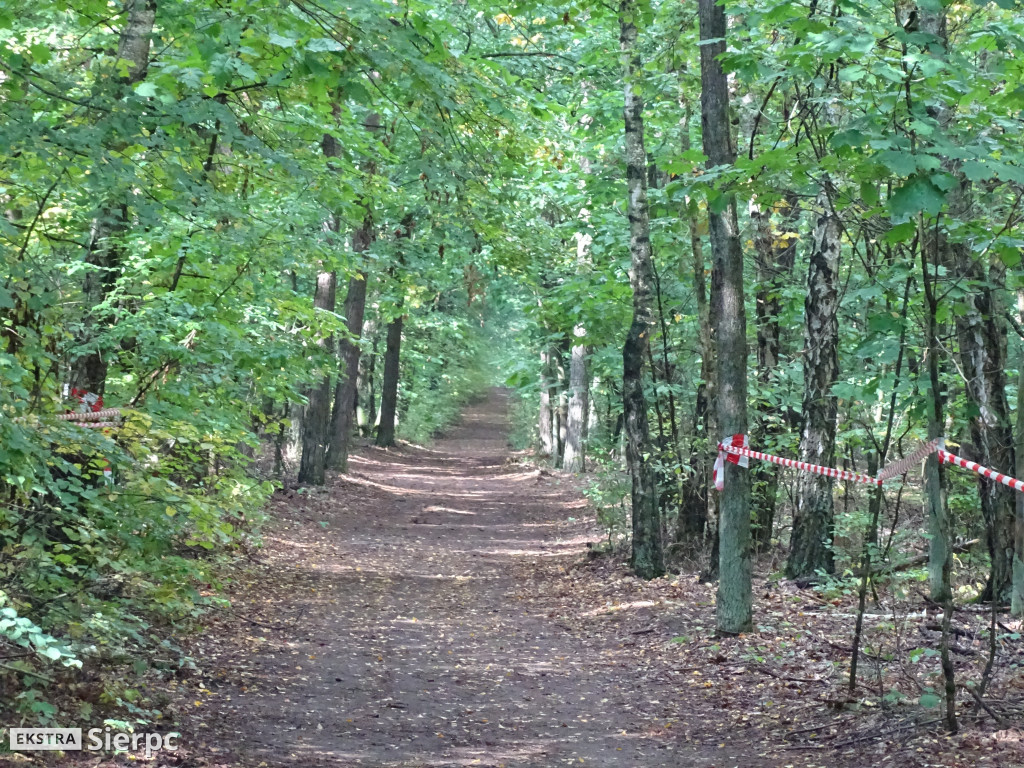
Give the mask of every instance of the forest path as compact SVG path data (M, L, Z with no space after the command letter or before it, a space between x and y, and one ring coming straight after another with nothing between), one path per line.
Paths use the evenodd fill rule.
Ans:
M236 584L232 610L246 621L210 629L197 651L210 675L200 686L192 722L185 734L201 764L291 766L687 766L759 766L757 744L721 744L722 737L674 678L651 674L635 641L656 617L642 606L613 632L591 631L568 616L600 612L604 606L584 604L568 579L585 551L584 503L569 483L509 462L507 396L496 389L467 409L459 425L431 448L364 449L352 457L350 476L335 477L324 491L278 497L260 568L247 584Z

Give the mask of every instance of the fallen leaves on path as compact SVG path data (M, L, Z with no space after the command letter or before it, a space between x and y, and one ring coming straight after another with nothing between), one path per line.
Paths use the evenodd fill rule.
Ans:
M996 732L968 724L962 736L946 737L916 701L885 701L888 691L912 691L930 681L934 659L922 656L914 669L900 663L907 647L887 661L895 636L905 646L934 647L917 629L930 619L880 613L868 621L861 687L850 697L845 690L850 629L849 597L826 599L783 583L758 582L757 632L722 640L714 636L714 587L685 574L643 583L615 557L587 558L587 540L596 540L573 480L520 465L507 457L504 397L499 393L468 411L461 426L432 448L363 449L352 458L351 475L332 478L327 488L278 494L264 551L238 570L231 591L232 609L220 615L194 645L198 671L168 687L175 703L168 711L184 730L186 749L169 765L216 766L689 766L713 768L776 766L1007 766L1024 764L1020 731L1010 727ZM1020 681L1004 672L995 687L1008 695ZM961 659L961 665L978 665L981 653ZM965 652L978 645L964 636Z

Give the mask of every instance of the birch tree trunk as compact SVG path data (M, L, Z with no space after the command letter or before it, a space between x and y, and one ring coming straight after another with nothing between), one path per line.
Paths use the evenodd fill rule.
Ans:
M541 372L538 426L541 456L553 457L555 453L553 438L554 433L550 384L551 370L550 352L546 349L540 353Z
M805 305L803 423L799 448L800 461L827 466L834 466L837 410L837 400L831 390L838 377L838 298L837 279L840 251L840 223L832 207L827 190L823 190L817 200L822 209L815 224L810 260ZM808 473L798 473L797 495L789 557L785 574L790 578L812 578L819 571L834 572L832 541L834 529L833 477Z
M643 130L643 101L635 81L641 69L639 56L636 50L638 9L634 0L621 0L619 7L620 39L624 77L624 114L626 166L631 263L630 278L633 295L633 316L623 349L623 396L627 467L631 478L632 522L632 549L630 565L640 578L655 578L664 574L664 560L655 473L650 458L653 453L650 441L647 405L643 387L643 364L649 355L649 343L655 320L653 308L654 280L647 194L647 162Z
M585 329L581 326L576 326L574 333L577 343L573 345L571 352L568 411L565 446L562 465L563 471L570 473L579 473L584 471L585 456L584 451L584 442L588 415L589 383L586 358L587 349L583 341L586 335Z
M743 273L743 256L739 236L735 198L730 198L725 205L709 211L709 231L713 260L712 315L715 328L717 359L717 402L718 426L723 436L747 432L747 357ZM726 461L719 511L719 577L716 606L718 633L729 635L747 631L752 625L750 511L750 480L748 471ZM713 0L699 0L698 7L701 45L700 52L702 85L701 94L703 144L709 168L732 165L736 157L730 128L728 83L719 58L725 52L727 27L724 8Z

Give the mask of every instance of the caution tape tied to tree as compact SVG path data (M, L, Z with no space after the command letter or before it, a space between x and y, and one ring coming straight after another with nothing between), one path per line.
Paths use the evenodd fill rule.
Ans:
M833 468L773 455L750 449L747 435L735 434L718 443L718 455L714 467L714 487L721 492L724 488L724 466L727 461L742 467L749 467L749 457L802 471L869 485L880 486L886 481L902 476L930 455L937 452L938 461L972 471L992 481L1001 483L1019 492L1024 492L1024 482L946 451L944 438L936 438L924 444L903 458L887 465L874 477L852 471Z

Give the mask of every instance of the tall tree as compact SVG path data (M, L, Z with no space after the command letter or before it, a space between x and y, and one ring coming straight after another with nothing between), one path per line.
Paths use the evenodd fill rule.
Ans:
M331 377L328 372L307 394L307 404L304 410L302 425L302 448L298 478L298 482L322 486L325 482L326 454L330 423L331 393ZM336 274L333 270L318 273L314 298L314 308L324 313L333 313L335 308ZM317 342L317 346L330 353L334 348L333 335L329 333L321 335Z
M782 212L777 228L772 221L772 208L761 205L756 198L752 199L748 208L754 231L753 239L756 271L755 294L755 311L757 339L757 379L761 393L768 393L773 388L782 350L782 295L789 282L793 270L798 239L793 229L796 225L800 210L797 196L789 193L778 205ZM761 463L751 471L754 520L753 539L757 548L763 552L770 545L776 514L779 479L779 466L768 463ZM777 436L783 430L781 409L762 397L759 401L761 416L752 428L751 444L768 447L771 438Z
M826 466L834 466L837 410L837 399L831 390L838 377L838 275L841 227L826 189L818 197L819 212L815 223L810 254L805 309L804 350L803 356L804 388L802 411L803 421L799 449L800 461ZM834 528L833 477L802 472L799 477L789 557L785 572L790 579L812 577L819 571L834 572L832 542Z
M389 322L387 327L383 375L381 393L380 420L375 442L378 447L387 447L395 444L395 434L398 403L398 392L400 373L402 336L405 319L404 311L404 300L399 298L395 309L400 313ZM400 229L396 234L396 238L411 239L415 220L408 214L402 221ZM404 258L399 256L399 262L403 264ZM391 272L393 279L396 273L393 268Z
M587 349L585 342L586 332L582 325L577 325L574 330L575 341L571 350L569 385L570 393L569 397L566 432L566 438L563 456L562 470L569 473L578 473L584 471L584 449L588 412L589 380L586 361Z
M71 386L81 391L100 396L104 395L108 366L108 356L99 349L95 331L96 315L117 278L122 257L118 238L123 236L128 225L128 201L130 196L127 190L122 190L116 196L106 201L93 221L86 251L85 261L88 266L83 285L83 292L89 305L94 310L86 316L84 332L78 342L79 353L72 362ZM145 78L149 67L149 57L157 10L157 0L126 0L122 11L125 21L118 43L117 62L125 62L126 68L112 78L117 95L122 95ZM123 140L115 138L112 143L123 144Z
M717 361L717 401L718 427L723 436L747 433L747 372L746 321L743 278L743 256L739 235L735 197L725 192L725 197L714 200L709 207L709 232L713 259L711 312L715 326ZM752 627L750 505L750 482L748 473L726 461L719 517L719 578L716 603L717 629L720 634L736 634ZM699 0L698 9L701 46L701 103L703 146L709 169L723 169L735 163L736 154L731 131L728 82L720 58L725 53L727 28L724 8L714 0Z
M633 296L633 315L623 349L623 400L627 466L631 480L632 522L632 541L631 566L641 578L655 578L664 574L664 559L656 478L651 462L652 450L643 378L644 364L649 355L650 336L654 328L654 275L647 192L647 159L643 130L643 104L638 77L642 69L637 44L638 3L633 0L621 0L619 7L620 43L623 64L625 105L624 110L626 169L628 193L627 207L630 229L630 279Z
M369 277L365 259L375 237L372 202L368 192L377 169L375 160L371 158L365 162L362 170L365 192L363 203L363 217L359 226L354 229L351 238L352 251L360 261L355 272L349 279L344 307L347 335L340 340L339 355L341 365L335 391L331 419L331 436L327 456L327 467L343 472L348 471L348 458L353 424L358 398L358 375L361 352L360 340L362 336ZM366 117L364 125L372 137L381 130L381 114L374 112Z

